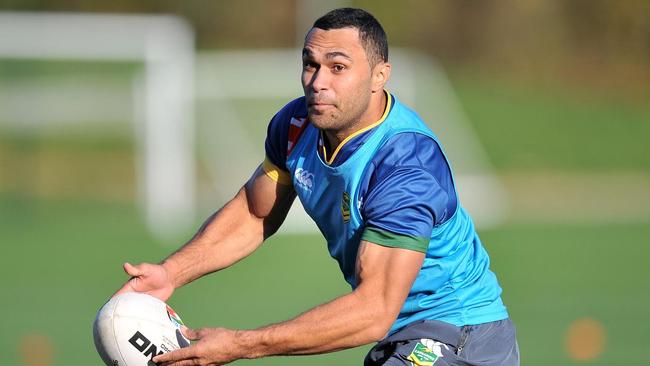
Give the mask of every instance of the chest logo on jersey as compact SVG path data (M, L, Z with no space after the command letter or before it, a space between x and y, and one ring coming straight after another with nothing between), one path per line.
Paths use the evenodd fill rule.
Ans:
M313 187L314 175L303 168L299 168L295 171L294 175L297 186L301 187L311 193Z
M350 197L348 193L347 192L343 192L341 204L341 212L344 223L348 223L350 220Z

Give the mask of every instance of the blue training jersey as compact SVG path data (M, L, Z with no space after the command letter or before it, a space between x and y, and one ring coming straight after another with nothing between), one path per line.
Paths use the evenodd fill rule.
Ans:
M442 170L450 173L446 179L452 183L428 188L408 184L410 175L419 176L421 169L409 169L409 164L400 165L400 159L390 159L396 155L394 143L405 136L428 141L430 146L440 147L437 139L415 113L388 95L389 102L383 117L364 132L362 143L358 144L337 164L333 164L335 156L329 160L319 150L320 131L308 122L303 114L305 108L294 108L295 113L285 122L294 126L294 132L288 130L286 161L279 168L286 172L305 210L316 223L327 241L329 252L338 262L345 279L352 287L356 287L355 263L360 240L366 240L377 244L394 246L384 238L382 230L404 234L415 239L395 246L426 252L423 265L392 328L391 333L414 321L429 319L444 321L458 326L483 323L507 318L508 314L500 298L501 290L494 275L489 269L489 258L477 235L470 217L458 202L449 165L440 148L435 156L438 166L444 166ZM404 201L426 201L424 205L413 204L409 207L432 208L428 214L418 215L427 218L427 225L414 223L415 227L428 228L425 240L420 240L421 229L415 229L416 235L410 235L408 229L390 230L397 226L409 227L412 223L403 221L402 212L393 214L386 204L374 204L374 211L365 207L364 196L374 189L373 184L386 185L385 191L406 192ZM395 174L386 174L377 184L378 156L398 167ZM369 213L374 217L388 217L388 219L368 220ZM304 103L304 99L299 98L296 104ZM377 212L383 206L383 215ZM274 169L265 168L268 174ZM438 192L427 196L428 191ZM397 207L402 203L394 202Z
M457 199L450 168L440 148L434 140L420 134L406 132L394 136L374 155L364 174L360 188L361 213L366 223L366 230L375 231L387 238L381 244L392 246L416 248L424 253L428 245L429 237L433 227L441 225L448 220L456 209ZM276 114L270 122L265 146L266 154L265 168L273 176L279 178L286 184L290 184L289 174L286 167L287 153L299 136L295 132L306 126L302 123L306 120L307 110L304 98L299 98L289 103ZM374 127L356 132L330 156L326 156L324 149L319 145L319 153L324 162L331 166L336 167L348 159L375 131ZM392 104L390 99L384 113L390 112Z

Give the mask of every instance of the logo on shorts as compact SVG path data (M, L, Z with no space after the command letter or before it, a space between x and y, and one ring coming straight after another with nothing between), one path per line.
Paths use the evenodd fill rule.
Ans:
M348 223L350 220L350 197L348 193L347 192L343 192L341 204L341 212L344 223Z
M313 174L302 168L297 168L294 175L297 185L306 190L310 192L312 191L314 176Z
M438 359L443 357L442 350L443 347L448 350L448 346L446 344L428 339L421 339L416 345L412 352L407 358L414 366L431 366L435 364Z

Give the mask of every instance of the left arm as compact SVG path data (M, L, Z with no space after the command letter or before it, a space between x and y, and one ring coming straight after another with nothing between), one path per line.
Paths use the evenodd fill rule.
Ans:
M387 333L397 316L421 267L425 253L404 249L387 247L363 241L359 247L356 270L359 285L354 291L310 310L291 320L253 330L233 330L221 328L206 328L198 330L186 330L186 335L197 342L187 348L157 356L154 361L168 366L194 365L222 365L238 359L248 359L276 355L299 355L324 353L358 346L382 339Z

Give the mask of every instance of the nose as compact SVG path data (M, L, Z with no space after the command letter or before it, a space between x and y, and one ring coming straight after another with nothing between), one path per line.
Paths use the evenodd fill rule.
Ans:
M326 90L329 88L330 79L326 68L321 67L314 72L307 75L306 85L310 89L315 92Z

